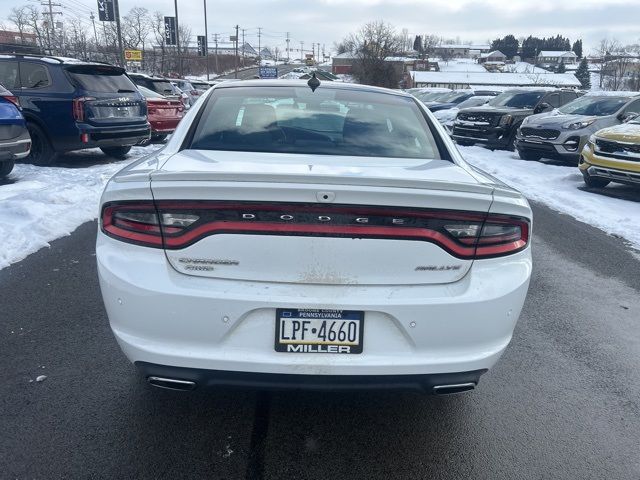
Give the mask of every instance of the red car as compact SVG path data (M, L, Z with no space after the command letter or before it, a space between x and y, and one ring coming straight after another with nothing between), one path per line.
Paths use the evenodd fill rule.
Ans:
M145 87L138 86L139 91L144 95L147 101L148 119L151 126L151 141L161 141L165 139L167 135L173 133L184 114L185 107L180 100L163 96Z

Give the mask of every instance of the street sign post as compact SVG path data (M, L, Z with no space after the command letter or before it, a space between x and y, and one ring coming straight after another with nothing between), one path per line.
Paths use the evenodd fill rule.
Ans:
M134 61L138 62L142 61L142 52L143 51L139 50L126 49L124 52L124 57L127 62Z
M277 67L265 66L261 66L259 69L259 77L262 79L277 79L278 77L278 69Z
M115 21L115 9L113 0L98 0L97 5L98 3L98 16L100 21L106 21L110 22Z
M164 16L165 30L165 45L177 45L177 39L176 18L172 17Z

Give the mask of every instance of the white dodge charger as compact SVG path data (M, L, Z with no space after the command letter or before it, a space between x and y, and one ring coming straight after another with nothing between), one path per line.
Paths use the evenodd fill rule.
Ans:
M466 164L442 128L422 105L406 93L371 87L327 82L318 85L312 81L252 81L223 83L209 90L184 118L165 148L124 168L109 181L101 200L97 255L101 289L113 332L122 350L152 385L183 390L221 385L308 388L406 388L441 394L471 390L507 348L526 296L532 268L530 206L518 192Z

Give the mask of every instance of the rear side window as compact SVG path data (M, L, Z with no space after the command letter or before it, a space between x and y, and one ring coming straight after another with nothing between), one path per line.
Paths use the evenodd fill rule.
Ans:
M21 62L20 69L20 75L21 87L29 89L34 89L43 88L49 86L51 83L47 68L41 64L25 62Z
M73 82L79 87L90 92L103 93L119 93L136 92L137 90L134 84L124 73L123 69L107 66L76 66L66 69Z
M562 92L561 95L561 104L563 105L577 98L577 94L572 92Z
M218 90L208 103L197 125L190 148L197 149L333 155L437 159L441 158L434 136L424 116L412 98L379 93L337 89L319 89L313 92L307 87L232 87Z
M640 99L634 101L625 108L625 114L628 113L633 113L640 114Z
M560 94L558 93L553 93L549 95L545 98L545 102L552 106L552 107L556 108L560 106Z
M18 61L0 61L0 83L6 88L10 90L20 88L18 70Z

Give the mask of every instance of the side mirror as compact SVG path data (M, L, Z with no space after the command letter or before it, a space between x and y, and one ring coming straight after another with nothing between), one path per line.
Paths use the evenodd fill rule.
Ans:
M553 108L550 104L545 102L540 102L534 109L534 114L545 112L552 109Z
M618 115L618 119L623 123L626 123L638 117L639 115L638 113L630 112L627 113Z

